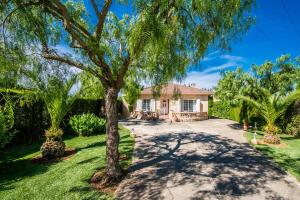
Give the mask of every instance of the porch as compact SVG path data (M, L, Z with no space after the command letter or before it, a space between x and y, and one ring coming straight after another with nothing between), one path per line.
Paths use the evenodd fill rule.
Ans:
M206 112L173 112L172 114L171 112L171 117L173 121L179 122L190 121L196 121L207 120L208 118L208 113Z
M171 120L177 122L194 121L199 121L208 119L208 115L207 112L171 112L168 114L161 114L157 112L145 111L134 111L131 113L131 117L133 118L145 120L153 120L162 119L162 120L173 119Z

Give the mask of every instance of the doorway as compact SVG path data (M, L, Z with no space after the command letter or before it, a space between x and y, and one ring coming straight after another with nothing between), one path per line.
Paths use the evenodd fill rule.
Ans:
M160 111L161 115L168 115L169 113L169 101L167 100L161 100L161 107Z

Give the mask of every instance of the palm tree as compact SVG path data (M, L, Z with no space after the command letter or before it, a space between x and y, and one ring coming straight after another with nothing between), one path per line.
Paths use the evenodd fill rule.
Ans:
M278 135L280 131L280 130L276 125L275 123L277 119L285 113L289 105L290 105L300 98L300 89L295 90L295 91L284 96L277 93L273 94L271 94L268 90L261 88L260 90L262 93L262 98L258 99L256 99L246 96L239 96L240 99L248 103L257 109L261 116L265 119L266 123L265 130L266 133L264 137L264 141L270 143L280 143L280 139Z
M80 74L73 74L69 72L64 70L64 66L49 66L41 65L38 63L33 69L29 70L22 70L22 72L28 80L27 88L31 88L31 93L35 95L45 103L48 112L50 116L50 120L51 124L49 129L45 131L46 140L41 147L41 151L44 158L53 158L58 157L63 155L65 150L65 145L62 140L63 130L59 128L64 117L71 108L75 100L79 97L81 90L80 83L79 85Z

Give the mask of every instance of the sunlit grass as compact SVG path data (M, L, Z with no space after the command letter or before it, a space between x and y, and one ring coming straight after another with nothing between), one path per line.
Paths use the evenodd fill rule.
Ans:
M92 175L100 168L105 167L105 154L106 150L105 143L105 135L99 135L87 137L75 137L65 139L67 147L74 147L78 152L66 160L53 164L33 164L30 159L39 154L39 150L40 144L27 145L18 146L10 148L2 152L0 167L0 199L60 199L111 199L112 196L100 192L91 188L88 182ZM120 149L121 155L126 155L129 159L122 161L123 168L127 166L131 163L131 156L134 143L134 139L130 136L130 132L122 127L120 131L121 138Z
M294 137L289 135L283 134L280 135L283 145L270 145L262 144L254 145L256 149L262 152L273 160L284 169L293 175L300 181L300 137ZM248 132L246 136L249 141L252 139L252 133ZM263 133L262 132L258 132L257 138L260 139L264 138L263 137Z

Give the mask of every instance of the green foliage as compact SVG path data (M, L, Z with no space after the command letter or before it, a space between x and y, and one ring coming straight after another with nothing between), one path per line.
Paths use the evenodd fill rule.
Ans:
M84 72L80 74L81 91L80 96L81 99L103 99L105 95L104 89L99 79L96 78L96 77L89 73Z
M300 135L300 115L297 115L293 116L293 117L291 121L287 126L286 129L286 133L287 133L294 136L299 135Z
M300 71L300 62L299 58L292 59L291 56L287 54L288 55L283 55L276 59L276 62L267 61L260 66L254 65L252 66L252 70L254 73L254 75L258 81L260 86L268 90L271 94L278 93L283 95L294 90L295 86L299 80L298 76Z
M14 122L14 115L13 108L12 104L9 99L6 99L4 106L1 106L0 104L0 149L4 147L6 147L4 146L10 142L10 141L14 136L16 132L17 131L10 130L13 128Z
M217 101L218 102L213 102L212 112L212 116L218 117L221 118L230 119L239 122L241 122L240 115L240 107L236 106L237 107L234 107L229 104L225 102Z
M63 134L63 130L59 128L51 127L47 130L46 129L45 135L47 139L54 140L60 140Z
M247 73L245 72L240 68L239 68L235 71L229 71L225 73L222 73L222 77L217 86L215 90L215 93L218 99L222 101L226 101L229 104L235 106L240 104L239 98L235 98L239 95L242 94L249 94L253 97L255 88L256 82L256 80Z
M288 94L287 96L283 96L283 95L279 93L277 94L271 94L268 90L264 89L260 89L261 93L263 94L264 98L260 99L261 100L256 100L252 98L244 96L239 96L240 99L248 103L257 109L258 113L264 118L267 124L266 127L269 131L270 129L270 135L272 131L272 133L276 134L278 133L277 128L275 125L276 120L285 113L289 106L297 100L300 99L300 90L297 90L293 92Z
M67 67L58 63L53 62L49 63L44 63L41 61L36 60L32 63L34 67L30 69L22 69L22 72L24 75L23 87L30 88L38 97L44 101L48 112L50 116L51 124L50 130L59 130L59 127L64 117L71 108L75 100L79 97L81 90L77 87L79 83L79 74L76 74L69 71Z
M235 71L229 71L222 74L222 77L216 88L216 95L219 100L223 102L222 104L234 107L241 107L240 120L244 120L254 122L259 122L259 127L266 123L275 124L284 113L287 112L287 106L294 101L297 94L286 99L287 100L284 104L283 99L291 93L295 92L295 87L299 81L300 66L299 64L300 58L291 59L290 55L283 55L274 62L268 61L259 66L253 64L252 68L253 74L248 73L239 68ZM229 118L230 108L225 108L224 114L217 112L224 117ZM263 108L257 105L261 103L264 104ZM238 98L241 96L247 97L248 99ZM261 118L258 117L260 113ZM284 122L287 119L283 119Z
M211 117L213 116L213 105L214 107L213 97L210 97L209 95L208 100L208 116Z
M133 109L133 107L140 95L141 90L141 86L138 83L138 81L132 79L128 79L125 84L123 91L124 95L123 96L125 100L128 104L129 106L129 108L130 113Z
M103 119L98 117L93 114L84 114L80 115L76 115L72 117L71 118L69 122L70 125L73 130L78 134L82 136L89 136L95 134L101 134L105 133L106 122L105 119Z
M265 133L268 135L275 135L280 134L282 133L281 129L277 126L273 124L267 124L264 128Z

